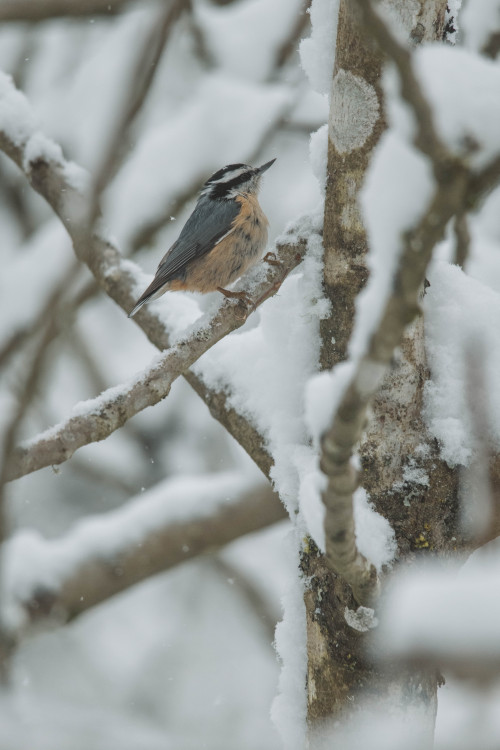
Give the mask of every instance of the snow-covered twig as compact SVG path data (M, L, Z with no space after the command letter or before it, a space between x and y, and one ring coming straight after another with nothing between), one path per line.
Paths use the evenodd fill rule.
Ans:
M421 151L432 159L435 168L444 168L452 158L439 136L435 127L431 107L424 94L414 71L410 51L398 41L372 5L372 0L356 0L357 4L361 11L363 23L367 33L374 38L382 50L396 66L400 77L401 85L401 95L411 108L415 117L417 125L417 133L414 142Z
M59 147L37 130L33 124L33 116L23 95L15 89L10 80L4 76L0 83L0 147L22 170L32 186L51 206L66 228L72 240L77 257L88 266L102 289L127 313L135 304L138 286L133 265L124 260L115 246L98 233L89 234L86 222L88 201L86 192L88 188L86 173L74 164L65 160ZM194 373L184 372L186 379L205 400L211 412L238 441L263 471L268 471L272 461L264 447L262 438L248 420L227 406L225 395L206 388ZM168 335L162 322L149 307L143 307L134 319L155 346L161 350L169 346ZM269 291L285 271L300 263L306 248L303 242L278 248L279 257L285 267L270 269L267 276ZM224 309L234 319L234 309L226 305Z
M11 624L18 637L32 625L42 620L51 620L60 626L101 602L143 580L207 552L212 552L245 534L259 530L286 518L286 512L268 483L257 484L237 472L198 477L167 480L116 511L82 520L62 539L46 540L34 531L21 532L9 541L6 550L6 587L9 593L10 611L15 620Z
M371 604L378 591L378 584L375 569L357 550L352 509L353 495L358 483L357 473L351 463L351 457L364 429L368 404L379 388L389 366L395 349L400 343L407 326L419 312L419 294L434 247L443 235L448 221L459 211L465 200L467 184L467 170L458 166L455 170L449 170L447 181L439 184L423 218L405 237L399 265L391 293L387 299L379 325L372 335L366 352L359 362L343 395L331 426L323 437L321 465L328 478L328 486L323 496L327 511L325 522L327 556L336 571L343 575L352 588L356 599L362 604Z
M421 219L401 237L402 248L397 271L377 328L373 331L364 354L358 361L338 406L331 425L322 438L321 466L328 479L328 485L322 497L327 510L325 519L326 555L333 568L347 581L360 604L372 605L378 594L379 584L374 566L359 552L356 542L353 515L353 495L358 485L358 475L351 462L354 451L364 431L369 403L380 387L396 348L401 342L406 328L419 313L419 295L434 248L442 238L449 220L460 215L483 197L500 178L498 158L477 174L443 146L434 125L432 111L413 72L410 54L394 38L388 29L371 7L369 0L358 0L367 31L372 33L392 61L396 64L402 83L402 95L411 107L418 123L417 148L432 159L436 184L434 192Z
M29 443L16 449L7 468L7 478L11 480L50 465L59 464L69 459L77 449L92 442L103 440L141 410L157 403L168 395L173 382L197 361L204 353L225 336L243 325L247 319L240 305L232 300L226 300L214 315L185 339L180 341L157 358L152 365L128 383L110 388L95 399L83 403L76 407L76 413L60 424L39 435ZM265 278L252 289L256 307L279 290L282 278L300 262L305 246L304 242L301 253L296 246L281 246L280 251L280 263L278 267L270 266Z

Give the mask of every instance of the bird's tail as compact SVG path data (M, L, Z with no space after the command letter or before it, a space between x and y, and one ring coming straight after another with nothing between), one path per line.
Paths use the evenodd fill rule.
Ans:
M150 300L149 296L145 297L144 298L144 294L138 301L132 310L128 315L128 318L132 318L140 308Z
M136 304L127 317L132 318L143 305L155 300L164 294L169 288L168 284L156 275L151 284L147 288L138 300Z

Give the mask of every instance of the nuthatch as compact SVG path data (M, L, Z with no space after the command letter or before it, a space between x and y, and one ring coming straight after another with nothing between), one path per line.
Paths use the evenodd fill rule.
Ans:
M224 289L259 260L266 243L268 221L258 202L257 197L262 174L274 163L274 159L259 167L253 167L243 164L234 164L226 166L214 173L205 183L193 212L188 219L176 241L162 259L152 282L139 299L128 317L133 316L143 305L157 298L167 291L185 290L205 293L219 291L229 298L243 295Z

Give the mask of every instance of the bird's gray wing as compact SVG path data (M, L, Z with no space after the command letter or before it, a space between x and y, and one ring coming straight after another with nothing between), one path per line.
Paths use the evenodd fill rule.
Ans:
M155 278L159 280L164 284L189 262L207 253L231 230L233 221L238 215L240 208L239 203L235 200L226 201L212 200L202 197L198 202L196 207L184 226L179 237L161 261L158 267Z
M181 232L179 237L161 261L152 282L140 297L129 316L131 318L140 307L162 292L162 287L173 278L191 261L209 252L232 228L232 224L240 209L239 203L235 200L226 201L210 200L203 195L198 201L194 211L188 219Z

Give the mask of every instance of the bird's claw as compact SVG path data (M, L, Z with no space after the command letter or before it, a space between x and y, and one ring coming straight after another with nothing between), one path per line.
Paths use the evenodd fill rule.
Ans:
M282 262L278 260L277 255L273 252L269 252L264 256L263 261L268 263L269 265L276 266L281 266Z

